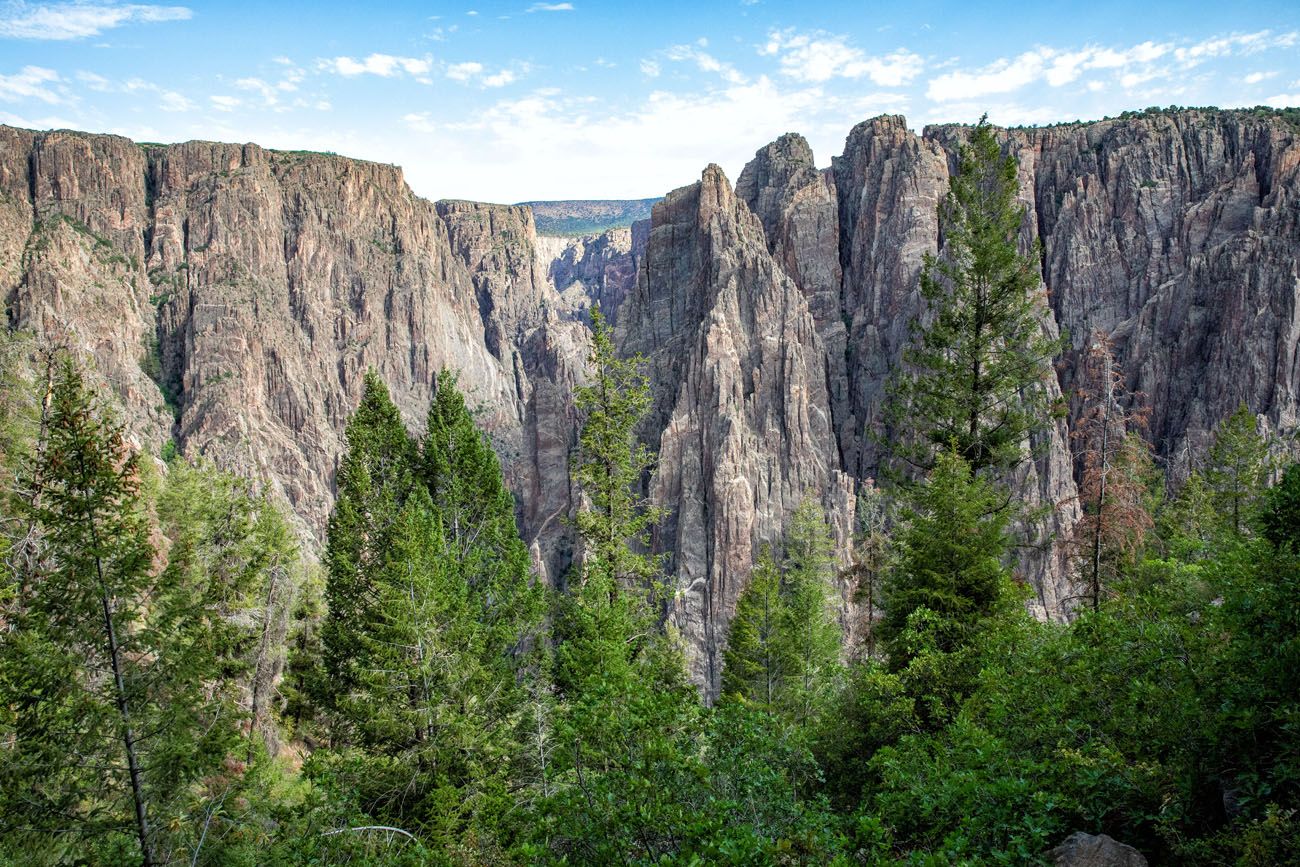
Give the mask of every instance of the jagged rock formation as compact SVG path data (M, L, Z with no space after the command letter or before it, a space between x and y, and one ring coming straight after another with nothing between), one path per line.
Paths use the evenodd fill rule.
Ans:
M553 286L573 309L582 309L597 303L610 324L617 322L618 310L636 282L639 261L646 247L650 223L649 219L636 222L632 227L611 229L600 234L576 237L554 237L542 236L537 239L537 250L542 261L548 263L547 274Z
M936 126L917 136L900 117L880 117L856 126L830 169L818 170L805 141L792 134L760 150L733 189L715 166L656 206L652 222L581 239L538 239L529 208L420 200L408 191L397 168L335 157L210 143L142 147L117 137L0 129L0 283L11 324L64 340L91 357L117 394L137 441L157 449L166 439L275 485L316 533L328 512L342 430L366 366L380 370L412 427L421 426L432 377L443 364L456 368L500 451L519 504L520 525L547 574L554 577L572 556L563 519L574 507L567 473L577 420L571 399L588 351L585 312L594 300L614 316L624 350L647 355L655 401L642 433L661 457L647 488L669 514L655 537L679 584L672 616L688 639L692 671L702 686L715 686L726 627L758 545L775 539L800 497L814 495L828 509L841 540L851 533L853 488L879 471L880 400L921 307L916 281L924 256L939 244L938 209L964 128ZM1300 133L1284 119L1243 112L1183 111L1004 133L1020 162L1025 246L1042 243L1046 329L1067 328L1072 345L1058 364L1059 386L1069 391L1076 354L1094 328L1111 337L1129 386L1149 415L1148 435L1176 480L1218 421L1243 400L1275 429L1294 432L1300 391ZM1019 483L1039 502L1062 506L1034 534L1045 545L1021 558L1020 575L1035 586L1040 616L1060 616L1072 591L1068 564L1046 538L1067 531L1074 513L1068 426L1051 429Z
M726 628L758 544L778 542L786 517L806 495L822 500L833 515L844 519L838 533L845 542L851 517L851 484L839 472L824 371L825 355L808 302L794 281L769 254L762 223L737 197L719 167L709 166L698 183L673 192L655 208L644 267L635 290L622 307L618 332L623 350L647 356L654 389L654 403L645 427L646 438L658 447L659 465L651 483L651 496L667 513L654 535L655 548L666 553L679 585L672 616L686 640L692 675L712 692L719 683Z

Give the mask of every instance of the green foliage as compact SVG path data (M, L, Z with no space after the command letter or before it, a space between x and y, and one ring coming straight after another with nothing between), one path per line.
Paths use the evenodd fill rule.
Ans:
M1240 536L1248 531L1252 513L1272 469L1267 439L1258 432L1255 418L1243 402L1234 413L1221 423L1216 430L1214 442L1209 452L1204 475L1214 508L1223 516L1232 532Z
M1300 464L1292 464L1287 468L1278 484L1266 492L1260 522L1262 534L1270 543L1277 547L1289 546L1300 551Z
M198 781L217 772L240 740L240 712L230 691L209 687L226 685L235 642L225 627L227 586L198 580L177 560L160 570L144 496L150 489L145 466L126 446L121 429L87 388L79 370L68 361L57 371L45 435L30 475L39 481L26 508L43 546L32 573L26 576L3 635L0 680L12 738L3 763L6 827L35 852L57 842L49 852L56 859L75 852L135 852L147 865L186 843L184 831L174 831L167 818L203 800Z
M521 681L523 650L533 637L542 613L541 590L531 578L528 553L515 526L513 497L505 487L496 455L474 422L451 373L443 371L429 412L426 437L416 450L377 377L369 377L361 406L349 425L349 450L340 473L341 496L330 524L327 550L331 566L327 590L331 620L324 635L326 659L346 648L350 679L329 681L328 716L335 724L332 749L320 753L310 772L313 778L352 798L357 812L415 835L423 848L448 859L492 860L505 819L515 804L510 794L525 747L521 741L528 691ZM335 617L340 605L359 599L347 620Z
M783 559L778 567L767 549L761 554L747 587L738 600L724 657L723 693L775 713L801 728L813 725L839 675L841 639L834 585L835 571L830 530L820 509L812 499L805 499L794 513L783 541Z
M382 381L373 370L366 373L361 403L346 427L348 448L337 473L337 500L329 521L324 562L329 577L326 587L327 614L322 631L324 676L315 679L322 690L321 701L327 705L333 695L345 694L356 684L359 674L357 668L361 639L354 626L370 617L376 598L373 577L391 556L393 527L414 484L416 449Z
M736 612L730 624L722 677L722 691L724 695L743 699L767 708L773 708L794 662L787 658L781 635L789 617L786 601L781 592L781 576L770 549L764 548L754 566L748 584L737 600Z
M1047 338L1041 325L1044 303L1036 290L1040 282L1036 247L1032 255L1021 255L1017 246L1025 209L1014 202L1018 190L1016 158L1002 155L992 128L982 119L960 151L959 166L942 209L943 256L927 256L920 287L929 307L927 317L914 325L918 337L904 355L907 371L893 381L887 416L898 437L890 444L896 456L915 467L932 468L938 452L954 448L978 476L990 472L1002 477L1024 460L1025 440L1045 428L1053 411L1045 386L1062 341Z
M1009 545L1004 495L997 492L988 481L975 475L966 460L954 450L941 453L928 479L913 491L902 513L903 525L897 536L897 563L886 584L886 615L880 626L892 670L903 670L928 647L939 653L952 653L968 646L981 622L995 611L1006 574L1002 562Z

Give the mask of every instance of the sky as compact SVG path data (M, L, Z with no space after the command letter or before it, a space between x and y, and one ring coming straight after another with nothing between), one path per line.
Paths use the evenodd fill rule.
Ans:
M141 141L251 141L272 148L319 150L401 165L412 188L423 197L508 202L542 199L652 197L694 181L708 163L719 163L733 180L759 147L788 131L804 133L820 166L829 165L855 123L883 113L903 114L917 131L932 123L976 121L983 112L1000 125L1096 119L1150 106L1300 106L1300 2L1023 2L900 3L754 0L628 2L500 0L364 3L313 2L45 3L0 1L0 123L38 129L67 128L120 134Z

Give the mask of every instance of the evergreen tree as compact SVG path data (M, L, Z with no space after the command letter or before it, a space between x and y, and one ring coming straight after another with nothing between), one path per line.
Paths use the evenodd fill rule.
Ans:
M557 687L564 703L556 734L556 764L562 772L547 807L549 814L533 831L546 851L590 863L619 863L634 858L655 862L669 854L693 813L688 801L702 778L693 744L698 733L699 709L695 691L686 683L680 646L660 628L654 604L658 590L659 559L646 553L649 530L657 515L638 491L653 455L636 439L635 428L649 405L649 390L638 358L619 359L604 318L595 310L590 382L578 390L578 404L585 416L574 471L583 498L576 522L581 544L578 574L559 601L555 615Z
M836 572L830 528L820 507L810 498L805 498L795 512L785 535L782 589L785 600L783 639L790 657L789 687L782 701L791 720L802 727L811 724L827 696L837 676L841 636L837 615L834 582Z
M1260 522L1263 536L1276 547L1291 546L1293 550L1300 550L1300 463L1293 463L1286 469L1277 485L1269 489L1265 495Z
M12 710L13 732L2 789L13 796L1 811L30 835L30 851L57 860L60 847L76 842L66 857L117 858L124 851L122 834L129 828L135 840L136 858L146 865L168 861L188 829L162 821L174 811L188 809L192 783L217 771L240 738L236 705L219 689L226 671L211 651L222 613L206 586L182 569L159 568L141 492L145 469L105 409L97 404L76 366L66 362L57 374L51 398L46 439L30 474L41 482L28 507L43 547L40 572L28 581L18 616L3 635L0 686L11 691L0 703Z
M929 614L938 651L951 652L968 644L980 622L995 611L1006 572L1002 564L1009 545L1006 510L1002 506L1004 499L987 480L976 476L959 452L952 450L941 454L928 479L914 491L903 512L903 526L897 537L898 561L887 583L885 617L880 626L892 670L904 668L913 655L902 639L914 614L923 609Z
M636 438L635 428L650 407L650 392L641 357L620 358L613 344L612 331L597 307L592 314L591 381L577 389L576 404L586 414L579 441L579 456L574 469L574 479L589 503L577 513L577 529L583 545L580 581L602 581L612 594L620 589L636 592L646 591L659 572L659 559L646 555L651 528L660 515L641 493L642 475L653 465L654 455Z
M451 373L443 370L429 411L427 432L419 452L409 450L399 419L374 382L350 426L349 487L364 516L382 515L386 522L377 530L363 523L363 531L384 539L384 550L353 557L350 534L356 522L344 524L342 496L330 528L329 551L347 553L367 603L327 635L336 648L343 639L353 674L351 689L336 698L334 713L348 734L345 748L315 769L324 779L335 773L337 789L355 791L365 814L420 832L423 843L450 856L491 861L500 824L511 806L512 773L521 759L526 693L520 652L536 630L541 612L541 589L531 577L529 556L515 526L514 503L489 442L477 428ZM390 459L385 483L375 487L371 466ZM337 596L337 572L331 571L331 603ZM394 518L390 508L402 502Z
M532 578L530 557L517 528L514 497L505 483L498 459L486 436L477 428L451 371L441 371L430 410L421 455L421 475L450 546L449 552L476 601L479 618L486 632L484 652L505 678L513 658L537 626L542 610L542 589Z
M1255 418L1243 401L1234 413L1221 423L1216 431L1214 442L1207 456L1207 462L1204 474L1215 506L1226 519L1229 529L1238 536L1245 534L1253 509L1266 485L1272 468L1267 438L1258 432Z
M176 585L196 587L196 605L213 615L202 635L203 651L222 674L221 685L231 703L247 709L248 755L250 762L262 747L276 748L276 730L270 711L283 667L286 640L301 573L296 542L284 516L265 496L256 492L250 482L210 466L192 466L175 457L159 487L155 505L161 532L168 542L166 568Z
M1024 441L1046 427L1053 409L1044 385L1051 373L1050 362L1063 343L1045 336L1041 323L1045 304L1036 289L1041 281L1036 249L1026 256L1017 251L1024 208L1016 205L1018 161L1002 154L992 128L982 119L960 151L959 165L940 215L944 241L941 257L926 256L920 289L929 306L927 318L913 327L919 333L905 356L906 372L894 381L887 416L899 438L891 444L897 456L924 470L934 466L937 453L953 447L976 475L1004 475L1024 459Z
M346 433L348 448L337 473L338 496L328 524L324 562L328 575L325 594L328 612L322 630L324 677L317 686L326 705L352 689L357 680L356 661L359 649L355 625L368 617L376 599L371 578L391 557L393 528L414 482L417 451L383 382L372 369L366 373L360 405L349 421Z
M722 692L724 696L744 699L768 709L774 708L778 696L784 688L789 664L781 639L783 628L789 620L785 599L781 591L781 576L770 549L765 547L754 565L748 585L738 598L736 612L731 620L722 676Z

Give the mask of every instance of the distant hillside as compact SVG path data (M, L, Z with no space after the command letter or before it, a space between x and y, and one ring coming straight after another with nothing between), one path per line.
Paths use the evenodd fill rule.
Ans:
M536 201L520 203L532 208L538 232L543 235L570 236L600 233L612 228L628 227L635 221L648 218L658 197L637 200L580 200Z

